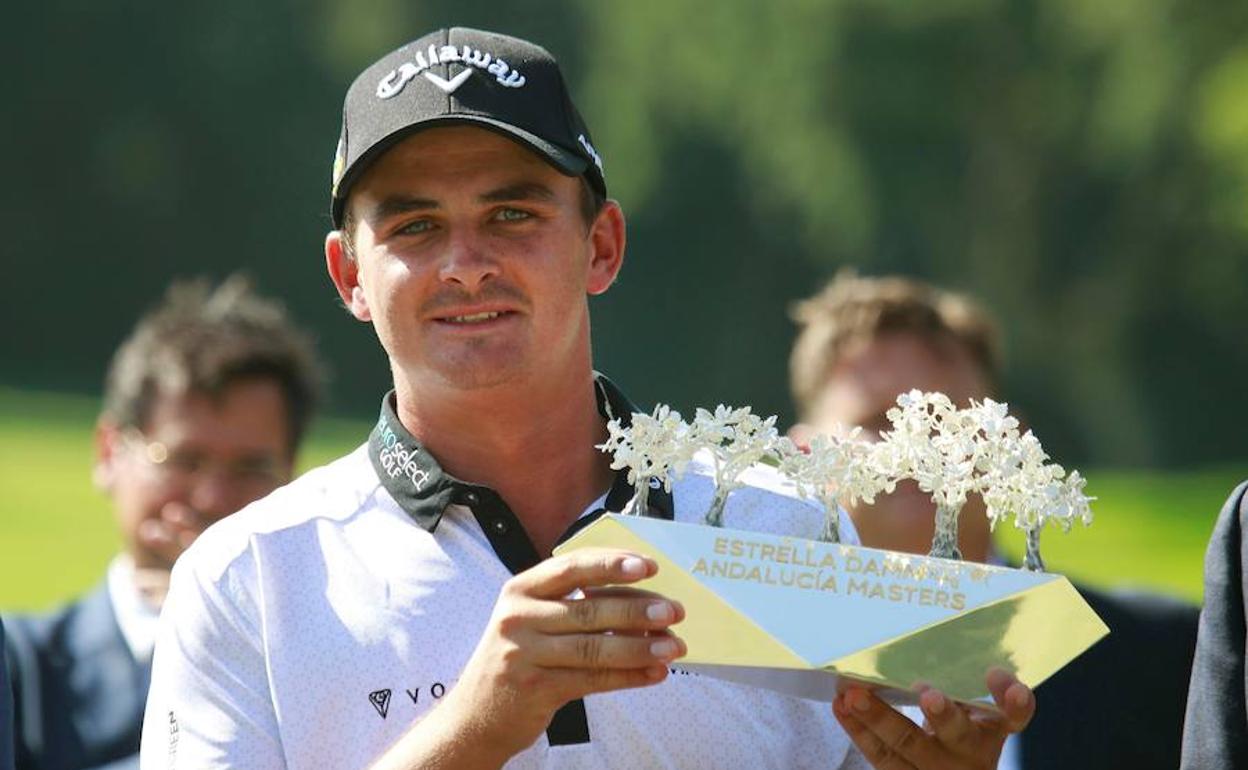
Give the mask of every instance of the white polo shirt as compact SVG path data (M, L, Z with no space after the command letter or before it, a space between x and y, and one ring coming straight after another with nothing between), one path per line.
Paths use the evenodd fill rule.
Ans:
M326 467L318 469L210 528L178 562L161 621L142 743L143 770L163 768L365 768L395 742L452 688L483 632L503 583L538 557L518 521L493 490L453 480L401 427L388 403L369 444ZM668 767L673 768L830 768L866 765L831 714L830 706L675 670L662 684L592 696L562 708L546 733L507 764L508 768ZM730 527L816 538L822 526L822 511L792 496L775 474L761 468L729 499L725 520ZM668 496L659 490L651 498L653 515L700 522L714 491L708 468L696 465ZM614 511L630 496L622 474L604 500ZM598 381L605 400L623 399L603 380ZM579 525L601 513L601 502L587 510ZM857 541L847 522L845 540Z

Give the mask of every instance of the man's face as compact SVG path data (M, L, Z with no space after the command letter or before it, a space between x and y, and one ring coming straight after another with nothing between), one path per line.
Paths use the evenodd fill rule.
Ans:
M293 454L285 400L276 381L254 378L228 385L217 399L199 393L159 394L141 431L124 429L102 422L97 434L97 480L110 494L126 548L138 567L169 568L175 555L199 530L271 492L291 478ZM185 538L185 543L161 543L162 529L167 536Z
M416 390L443 387L468 389L498 386L529 376L556 377L573 361L588 363L589 331L586 295L605 291L618 271L619 259L603 258L604 238L619 237L618 252L623 253L623 222L617 206L609 202L593 224L583 221L580 180L564 175L516 142L482 128L455 126L420 131L384 153L354 186L348 204L356 224L354 264L340 257L333 232L327 242L327 261L341 295L357 319L371 320L395 372Z
M981 399L991 394L979 367L966 351L950 339L931 340L911 332L884 334L850 350L833 370L812 414L811 428L816 432L832 432L838 426L862 426L872 437L891 427L885 413L892 407L898 394L913 389L943 392L960 406L965 406L970 398ZM920 491L914 482L905 482L893 494L878 497L874 506L859 505L849 511L865 545L920 554L929 553L934 529L935 506L928 495ZM959 522L959 545L965 559L982 562L988 557L990 533L982 501L975 495L964 507Z

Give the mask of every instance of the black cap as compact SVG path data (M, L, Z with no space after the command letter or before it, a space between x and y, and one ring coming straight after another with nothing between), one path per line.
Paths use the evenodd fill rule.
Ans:
M501 34L459 27L435 31L390 53L361 73L349 88L344 103L342 129L333 168L331 211L334 227L341 227L345 200L354 181L384 151L414 131L439 125L467 124L497 131L524 144L568 176L584 175L599 194L607 196L602 165L587 128L571 100L557 62L546 50L529 42Z

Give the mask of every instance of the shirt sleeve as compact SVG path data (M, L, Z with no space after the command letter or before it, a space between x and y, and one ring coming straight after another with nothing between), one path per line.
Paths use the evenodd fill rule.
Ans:
M152 677L141 743L141 770L171 770L175 768L253 768L257 770L278 770L286 767L277 720L270 694L261 616L257 602L247 587L256 583L246 578L246 554L210 579L196 572L194 546L175 565L170 590L162 612L153 661Z

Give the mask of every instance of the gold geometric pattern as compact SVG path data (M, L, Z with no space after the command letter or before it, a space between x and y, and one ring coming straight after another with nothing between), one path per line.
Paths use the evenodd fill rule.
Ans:
M778 554L784 548L836 549L842 565L898 558L909 563L929 564L932 570L949 569L949 563L852 546L833 546L760 533L745 533L608 514L556 549L556 554L582 547L618 548L649 556L659 564L657 576L635 585L683 602L687 618L673 629L689 646L683 664L707 664L698 670L714 677L718 666L725 678L740 680L742 675L759 685L808 697L830 697L828 674L867 682L898 691L899 701L919 683L938 688L956 700L983 705L988 695L984 679L988 670L997 666L1012 672L1027 685L1034 688L1109 632L1107 628L1063 576L967 564L960 590L966 606L917 607L889 599L876 600L849 590L799 595L791 588L708 580L691 573L690 566L718 553L707 543L726 536L748 537L762 550L770 543ZM768 682L767 669L789 671ZM894 597L916 595L912 588L895 590ZM822 647L825 655L840 649L830 660L811 652ZM884 628L905 629L902 633L886 632ZM662 548L642 534L663 542Z

